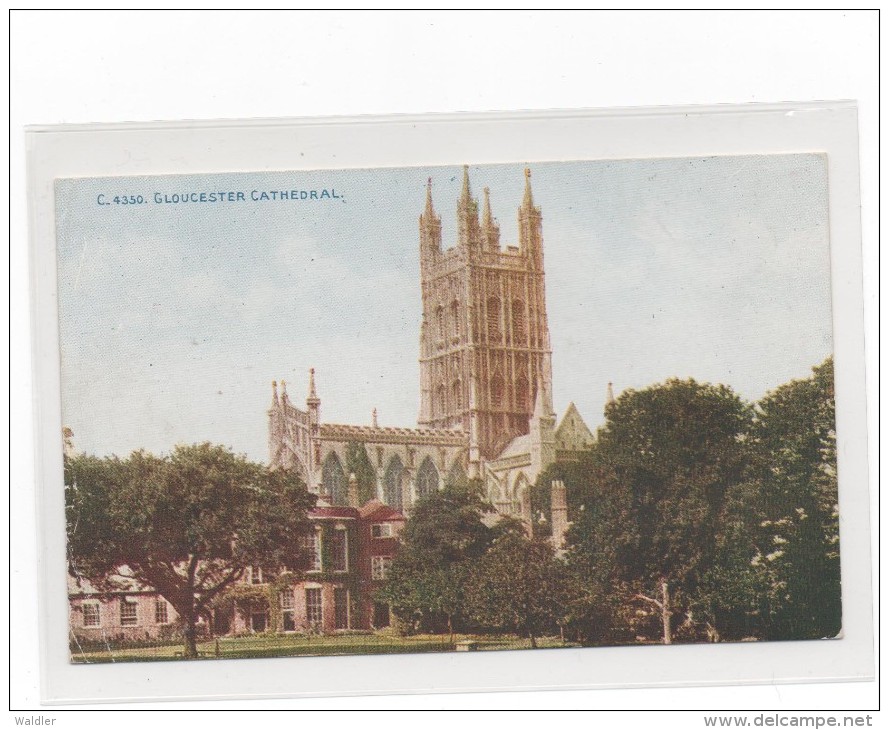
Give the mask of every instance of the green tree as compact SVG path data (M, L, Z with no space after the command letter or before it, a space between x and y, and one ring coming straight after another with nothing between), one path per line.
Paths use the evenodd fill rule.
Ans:
M760 485L758 545L752 562L769 587L767 637L774 639L824 638L837 635L841 628L841 594L839 548L838 497L833 362L830 358L814 369L811 378L793 381L778 388L759 402L754 436L755 470Z
M492 509L482 500L479 482L471 482L465 487L446 487L418 502L402 533L402 543L392 565L387 583L378 595L389 603L403 620L418 620L430 628L446 626L450 634L463 617L464 595L469 563L482 556L498 532L484 525L483 516Z
M214 598L242 577L247 566L258 565L270 570L300 567L305 557L300 547L309 525L306 514L316 500L290 471L272 470L246 460L223 447L206 444L179 446L168 456L158 457L138 450L126 459L81 456L66 460L65 472L69 570L74 577L87 579L98 587L113 588L115 576L126 575L158 591L175 609L182 620L186 657L196 657L196 626L198 617L206 613Z
M369 458L364 444L359 442L349 442L346 447L346 464L347 474L354 474L357 481L359 506L364 504L376 496L376 473Z
M747 462L747 435L751 428L752 410L727 387L676 379L642 390L625 392L608 410L606 423L600 431L591 462L590 500L567 536L575 567L586 563L592 580L605 580L627 603L638 608L626 615L647 614L657 618L663 643L670 643L677 618L688 613L697 590L718 560L717 543L722 530L727 491L742 480Z
M549 541L541 538L530 539L515 531L508 531L497 539L483 557L471 565L466 594L467 603L474 618L482 624L498 630L516 632L528 638L532 648L537 648L537 638L557 628L565 615L565 595L566 583L563 563L555 558L553 549Z

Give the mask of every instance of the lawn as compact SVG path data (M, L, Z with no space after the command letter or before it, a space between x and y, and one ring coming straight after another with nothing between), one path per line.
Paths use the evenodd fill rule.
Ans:
M364 654L452 652L456 645L449 643L447 635L419 635L403 637L381 632L370 634L315 636L274 634L225 637L199 644L198 649L202 658L217 659ZM72 663L100 663L124 661L165 661L182 659L183 648L180 643L136 648L116 647L101 651L72 651ZM512 635L454 635L454 642L470 641L476 644L478 650L506 650L531 648L528 640ZM538 638L539 648L553 648L566 646L558 637Z

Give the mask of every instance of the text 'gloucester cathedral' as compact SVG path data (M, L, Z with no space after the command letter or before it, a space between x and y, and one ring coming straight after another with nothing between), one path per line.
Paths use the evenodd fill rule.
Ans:
M572 402L558 424L553 411L551 349L546 306L542 216L532 197L530 170L525 170L524 198L518 210L518 245L501 247L499 227L492 215L488 188L484 188L482 211L470 191L468 167L464 167L462 192L457 204L458 245L443 251L441 219L433 207L431 178L427 186L425 208L419 219L422 314L420 341L420 410L417 428L380 427L374 414L372 425L348 425L323 422L313 370L310 374L305 410L294 405L283 386L280 395L275 383L269 417L270 464L297 470L310 488L332 504L357 506L357 492L345 469L347 447L363 446L376 475L376 499L407 514L415 502L448 483L473 478L483 479L488 499L499 512L531 520L530 487L544 469L555 462L572 461L595 439Z

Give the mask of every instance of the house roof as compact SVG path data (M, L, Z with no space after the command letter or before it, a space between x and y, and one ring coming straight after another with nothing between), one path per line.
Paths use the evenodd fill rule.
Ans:
M368 502L358 510L362 519L366 520L383 521L404 521L405 517L402 513L375 499Z
M331 506L324 503L320 503L308 513L309 519L349 519L354 520L359 518L359 511L354 508L346 506Z
M512 441L511 440L503 450L495 459L501 459L519 455L528 454L530 451L530 436L527 434L515 437Z

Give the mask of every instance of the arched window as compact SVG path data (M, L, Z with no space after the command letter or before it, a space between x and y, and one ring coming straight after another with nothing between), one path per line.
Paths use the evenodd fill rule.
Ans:
M462 406L462 384L460 379L453 381L451 391L452 401L452 409L455 413L460 410Z
M453 463L449 471L445 480L446 486L464 486L467 482L467 476L460 459L458 458Z
M453 337L459 337L460 333L460 328L459 305L458 300L453 300L450 306L451 326Z
M517 299L512 301L512 332L513 344L518 345L525 344L526 339L525 322L525 310L524 303Z
M437 331L437 335L439 339L445 339L445 333L444 309L440 304L436 311Z
M495 375L492 379L490 383L491 406L494 408L500 408L503 403L503 391L504 385L502 377L499 375Z
M384 499L386 504L395 509L401 510L403 505L402 498L402 477L404 469L401 459L395 454L390 460L384 476Z
M418 499L422 499L432 494L439 489L439 472L428 455L423 461L417 473L416 480L416 487Z
M336 453L331 452L325 460L322 469L322 480L324 493L330 496L334 504L348 504L348 493L346 476L341 463Z
M527 379L523 374L516 380L515 392L516 409L523 412L529 411L529 383Z
M500 308L500 301L497 297L492 297L487 300L487 330L489 342L493 343L500 342L501 338L501 330L500 323L501 319Z

